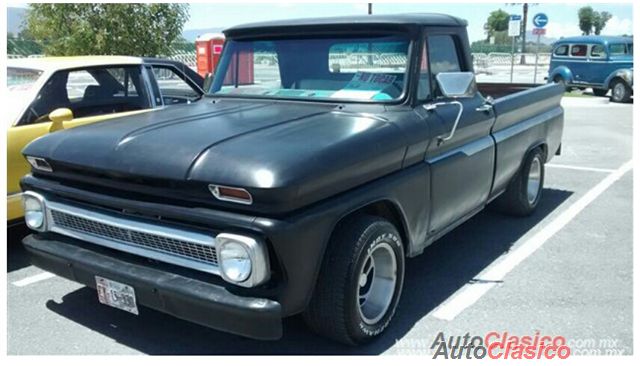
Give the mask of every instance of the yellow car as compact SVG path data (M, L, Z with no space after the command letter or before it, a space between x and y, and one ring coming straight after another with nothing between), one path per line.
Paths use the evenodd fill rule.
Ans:
M182 63L164 59L115 56L86 56L82 57L63 57L16 59L8 60L7 77L9 123L7 138L7 219L10 225L19 222L23 215L19 179L30 171L30 166L21 154L21 150L31 141L48 133L148 110L173 104L189 103L198 99L204 94L202 77Z

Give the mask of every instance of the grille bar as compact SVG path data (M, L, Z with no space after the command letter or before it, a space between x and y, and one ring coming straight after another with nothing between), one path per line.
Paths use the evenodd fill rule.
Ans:
M170 263L210 273L219 274L218 262L214 236L194 231L165 226L127 218L114 214L96 212L73 206L49 201L47 207L49 230L85 241L164 262Z

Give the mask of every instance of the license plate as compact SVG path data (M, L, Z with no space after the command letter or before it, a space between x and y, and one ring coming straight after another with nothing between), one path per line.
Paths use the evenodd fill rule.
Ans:
M131 286L101 277L95 275L98 298L101 303L116 308L138 315L138 309L136 303L135 291Z

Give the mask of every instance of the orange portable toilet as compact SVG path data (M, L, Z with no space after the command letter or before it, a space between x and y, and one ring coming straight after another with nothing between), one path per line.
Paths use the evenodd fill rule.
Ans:
M207 33L197 37L196 43L197 72L204 77L208 74L213 72L218 64L222 51L225 39L224 34L218 33Z

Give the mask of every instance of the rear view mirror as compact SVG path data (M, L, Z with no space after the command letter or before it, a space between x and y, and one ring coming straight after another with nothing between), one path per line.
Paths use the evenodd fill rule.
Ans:
M436 75L436 80L443 96L450 98L467 98L474 97L477 92L477 88L475 79L475 75L471 72L441 72Z
M50 129L50 133L58 130L64 129L64 122L73 120L73 113L70 109L66 108L59 108L49 113L49 118L52 122Z

